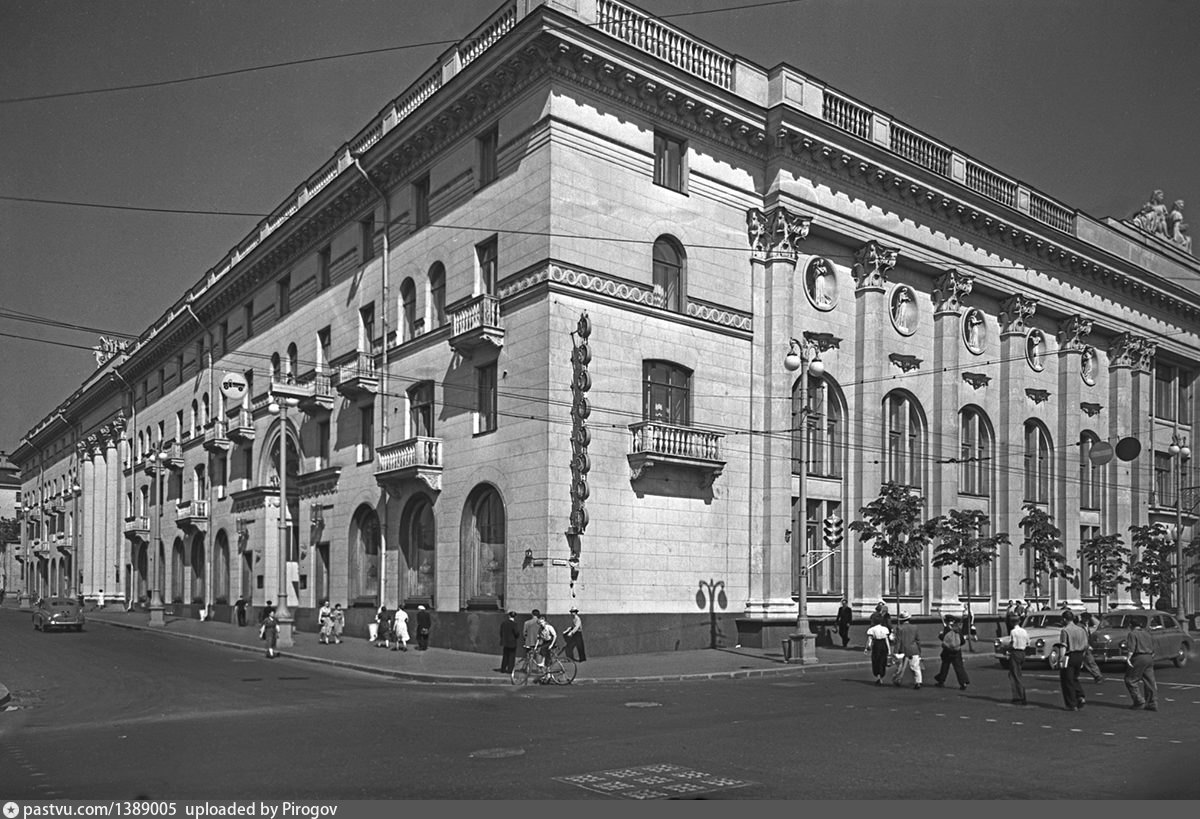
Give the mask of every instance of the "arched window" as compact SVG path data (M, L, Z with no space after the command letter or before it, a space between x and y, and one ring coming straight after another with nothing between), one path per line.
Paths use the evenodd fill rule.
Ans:
M416 288L412 278L407 278L401 283L400 290L401 337L404 342L415 338L417 334L416 321Z
M281 359L278 353L274 352L271 357L271 364L272 382L281 382L282 368Z
M199 423L201 430L208 427L210 416L210 401L208 393L203 393L200 404L200 414Z
M1051 459L1052 451L1049 433L1041 423L1035 420L1027 420L1024 426L1024 501L1044 505L1050 502L1052 467Z
M464 513L461 541L462 588L467 607L502 608L504 604L506 569L506 516L502 500L494 487L484 485L476 488L469 497Z
M793 474L800 474L799 447L801 434L807 434L807 474L838 479L843 475L843 466L845 454L845 435L843 410L835 388L827 377L816 377L809 375L807 386L807 413L800 405L800 380L795 381L792 394L792 414Z
M195 437L197 433L197 427L199 416L198 402L194 399L191 403L191 408L189 430L189 437Z
M428 277L430 312L430 318L433 329L445 325L447 320L446 311L446 286L445 269L441 262L435 262L429 271Z
M410 437L435 437L434 387L433 382L427 381L414 385L408 392L410 432Z
M381 533L378 515L372 507L364 504L357 509L352 519L349 542L349 558L348 597L352 605L357 604L378 605Z
M293 383L298 373L298 349L296 343L289 343L287 350L287 366L286 379L289 383Z
M185 551L183 541L177 538L174 542L172 552L171 587L169 593L169 598L172 602L179 603L185 602L184 597L187 588L185 571L186 567Z
M652 283L658 302L658 306L674 312L681 312L685 265L685 257L682 247L670 236L660 236L655 242L653 248L653 260Z
M402 549L404 558L402 584L403 598L407 604L423 603L432 607L435 587L436 528L433 507L429 499L422 495L414 499L407 508L401 522Z
M668 361L656 360L646 360L644 364L643 395L643 420L689 427L691 423L691 405L690 386L692 371Z
M205 561L204 538L203 534L197 534L192 541L190 560L190 603L203 603L205 596Z
M1103 466L1092 463L1091 456L1093 446L1100 441L1098 437L1094 432L1086 430L1080 434L1079 451L1080 508L1087 510L1098 510L1102 509L1103 485Z
M230 560L228 539L225 530L223 529L217 533L213 558L213 598L215 603L226 604L230 602L229 596L230 592Z
M966 407L960 413L959 476L959 494L989 496L991 491L991 456L993 440L990 424L985 414L977 407Z
M923 415L919 404L911 394L901 391L895 391L887 395L884 401L885 418L884 453L885 457L884 480L923 489L925 439Z

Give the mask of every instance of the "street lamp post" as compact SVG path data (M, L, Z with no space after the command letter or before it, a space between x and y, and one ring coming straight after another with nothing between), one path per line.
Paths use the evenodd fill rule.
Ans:
M288 520L287 479L287 442L288 410L298 405L298 399L287 397L274 397L268 407L271 414L278 414L280 418L279 457L279 545L276 617L278 624L277 646L287 648L294 646L294 617L288 605L289 592L287 571L291 537L291 530Z
M1185 585L1183 551L1182 499L1184 470L1184 463L1190 459L1190 449L1185 438L1174 432L1168 451L1174 460L1176 469L1175 518L1176 581L1175 600L1176 612L1181 619L1185 616L1184 603Z
M819 377L824 374L824 365L819 355L833 346L834 340L831 334L804 332L801 339L792 338L784 362L785 369L790 372L801 371L799 382L799 434L796 446L800 467L798 497L793 513L792 537L797 538L798 561L798 613L796 634L791 635L791 661L802 664L816 663L815 638L809 626L807 607L808 583L808 557L807 462L809 422L808 391L808 376Z
M161 446L149 456L155 463L157 498L156 532L150 547L149 572L149 626L160 627L165 625L162 592L159 582L159 554L162 547L162 518L165 501L165 474L169 455Z

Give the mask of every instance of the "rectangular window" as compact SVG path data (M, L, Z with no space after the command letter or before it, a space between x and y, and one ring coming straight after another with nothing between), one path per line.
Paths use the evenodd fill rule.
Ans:
M415 386L409 390L409 407L410 437L434 437L434 421L433 384L429 381Z
M184 356L182 352L176 355L176 365L177 385L182 385L185 377L184 368Z
M1176 405L1175 368L1164 364L1156 364L1155 370L1154 413L1156 417L1166 420L1176 420Z
M328 373L329 369L331 340L331 327L327 326L318 331L317 336L317 371L321 373Z
M243 315L244 333L245 339L253 338L254 332L253 322L254 316L253 302L249 302L243 306Z
M691 426L690 408L690 381L692 373L686 369L665 361L646 361L644 365L643 390L643 420L682 426Z
M324 469L330 466L330 420L322 420L317 425L317 442L316 465L316 469Z
M654 183L682 193L686 191L686 141L656 132L654 139Z
M1092 565L1081 559L1079 569L1079 594L1081 598L1095 597L1096 593L1092 587L1091 579L1094 572ZM1080 544L1084 544L1096 537L1101 536L1099 527L1082 525L1080 529Z
M495 362L476 369L476 424L475 432L479 434L492 432L496 430L498 426L497 397L497 366Z
M498 254L497 239L494 237L476 246L479 277L479 282L482 294L497 295L498 263Z
M374 402L360 408L360 435L358 451L358 462L361 463L373 460L374 418Z
M375 216L373 211L370 215L360 221L360 239L362 255L362 263L366 264L375 258Z
M321 290L327 289L331 283L331 247L327 245L318 251L317 257L318 265L318 288Z
M291 310L291 274L285 276L277 281L277 313L279 317L287 316Z
M1174 471L1174 459L1169 453L1158 452L1154 454L1154 504L1161 507L1173 507L1175 503L1175 485L1172 479Z
M493 126L478 137L479 179L480 187L488 185L498 177L497 155L498 151L498 126Z
M429 224L430 220L430 177L426 175L413 182L413 215L414 227L419 229Z
M374 305L372 303L360 308L360 335L358 348L360 352L374 352L375 330L375 324Z
M1196 374L1190 371L1180 370L1178 374L1178 421L1185 426L1190 426L1197 422L1194 416L1194 387L1196 379Z

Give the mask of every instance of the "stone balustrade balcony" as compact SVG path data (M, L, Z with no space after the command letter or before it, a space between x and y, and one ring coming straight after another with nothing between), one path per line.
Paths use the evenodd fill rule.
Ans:
M629 426L632 433L632 450L627 456L631 471L631 480L636 481L642 477L648 469L662 467L686 470L698 475L701 486L709 487L723 471L725 463L721 455L720 443L723 433L696 427L671 424L654 421L643 421Z
M489 347L497 349L503 346L505 331L501 323L500 302L497 297L485 294L477 296L451 312L452 329L449 344L454 351L463 355L469 355L481 347Z
M377 482L381 485L396 484L411 480L419 480L434 491L440 491L443 467L442 460L442 438L415 437L403 441L382 446L378 451L378 467L375 474Z
M202 531L207 531L209 506L208 501L202 499L178 500L176 507L176 523L179 528Z
M359 351L353 358L336 366L334 376L337 392L349 399L378 394L380 382L379 370L374 355Z

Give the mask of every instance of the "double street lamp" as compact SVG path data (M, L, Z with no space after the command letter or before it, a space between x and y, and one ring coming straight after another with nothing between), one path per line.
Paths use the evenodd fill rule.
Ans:
M299 403L296 398L275 396L267 407L270 413L280 415L279 454L279 550L277 572L278 576L276 617L278 624L277 646L287 648L294 646L294 617L288 605L289 591L288 571L291 540L291 528L288 520L287 475L287 445L288 411Z
M809 413L808 398L808 377L820 378L824 373L824 365L820 358L821 353L832 348L836 342L832 334L804 332L801 339L791 338L789 349L784 359L784 367L789 372L802 371L798 383L799 429L792 432L799 435L796 441L796 458L799 462L799 485L797 501L793 510L792 537L797 539L798 587L798 613L796 634L791 635L791 661L802 664L816 663L815 637L809 626L807 607L808 583L808 526L807 493Z
M1176 612L1181 619L1185 615L1184 602L1185 586L1183 544L1182 503L1183 483L1185 464L1190 458L1191 452L1186 439L1174 432L1168 451L1176 464L1175 518L1176 581L1175 600Z
M170 455L161 445L148 455L154 466L156 478L157 501L156 532L150 547L149 572L149 626L161 627L165 625L164 616L164 607L160 578L159 557L162 546L162 519L165 502L165 474Z

